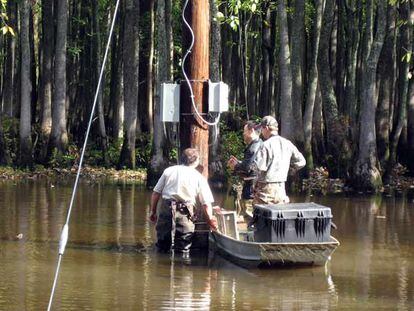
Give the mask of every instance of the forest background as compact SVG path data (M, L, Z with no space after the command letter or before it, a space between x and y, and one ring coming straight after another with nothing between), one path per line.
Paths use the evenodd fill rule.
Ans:
M307 166L301 177L308 177L317 172L347 181L354 189L362 191L380 191L397 169L404 174L414 176L414 88L412 66L414 3L409 0L277 0L210 0L210 80L226 82L230 87L230 111L223 115L218 129L211 131L210 162L210 178L223 181L225 162L231 154L241 156L243 149L241 133L244 121L271 114L278 119L282 136L292 140L306 156ZM1 0L0 69L0 165L37 169L45 167L69 167L78 161L93 101L115 2L107 0ZM149 185L153 184L166 166L176 162L178 146L176 125L160 122L160 83L180 80L183 49L181 13L184 1L174 0L122 0L98 101L91 138L85 155L88 165L135 169L139 167L147 169Z

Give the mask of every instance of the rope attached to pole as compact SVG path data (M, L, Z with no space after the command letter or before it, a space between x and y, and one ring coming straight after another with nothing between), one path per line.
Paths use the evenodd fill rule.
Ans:
M83 162L85 152L90 131L93 121L93 117L96 106L106 62L107 60L110 44L113 32L117 14L119 6L120 0L117 0L114 12L110 30L103 60L100 73L93 104L91 112L84 142L79 163L76 177L73 189L65 225L63 227L59 242L58 260L48 306L47 310L50 311L52 304L60 270L61 261L64 253L68 238L69 228L69 223L78 184Z

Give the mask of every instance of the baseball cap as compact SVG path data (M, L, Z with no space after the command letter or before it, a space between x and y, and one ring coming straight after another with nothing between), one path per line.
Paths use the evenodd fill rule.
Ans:
M263 127L267 126L268 127L278 127L278 123L276 119L274 117L270 116L267 116L263 117L260 123L261 126Z

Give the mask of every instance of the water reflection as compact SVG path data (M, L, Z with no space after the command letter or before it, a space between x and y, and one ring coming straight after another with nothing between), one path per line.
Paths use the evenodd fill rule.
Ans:
M154 237L153 227L148 221L148 206L150 193L136 185L83 185L79 188L70 225L69 245L64 257L54 306L54 310L263 310L272 310L389 309L410 310L414 302L414 237L412 230L414 204L410 196L394 197L293 197L294 201L310 200L332 207L335 222L338 227L334 234L342 243L326 267L276 270L249 270L239 267L215 254L195 254L189 259L154 252L151 247ZM13 183L0 181L0 310L37 310L46 308L56 262L58 237L65 219L71 192L71 186L41 182ZM226 198L218 196L225 206L229 204ZM19 241L18 233L24 234Z

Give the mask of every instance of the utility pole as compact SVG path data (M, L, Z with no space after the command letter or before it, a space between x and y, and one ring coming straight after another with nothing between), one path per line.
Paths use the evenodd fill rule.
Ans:
M191 52L185 64L185 70L193 88L195 105L199 113L205 118L208 111L208 90L209 68L209 33L210 31L209 0L190 0L185 12L185 16L194 33L195 41ZM180 152L189 147L198 149L200 153L200 163L203 167L203 174L207 179L208 173L209 127L195 114L190 95L190 91L187 84L184 80L181 82L180 105ZM185 52L191 43L191 33L183 22L183 51Z

